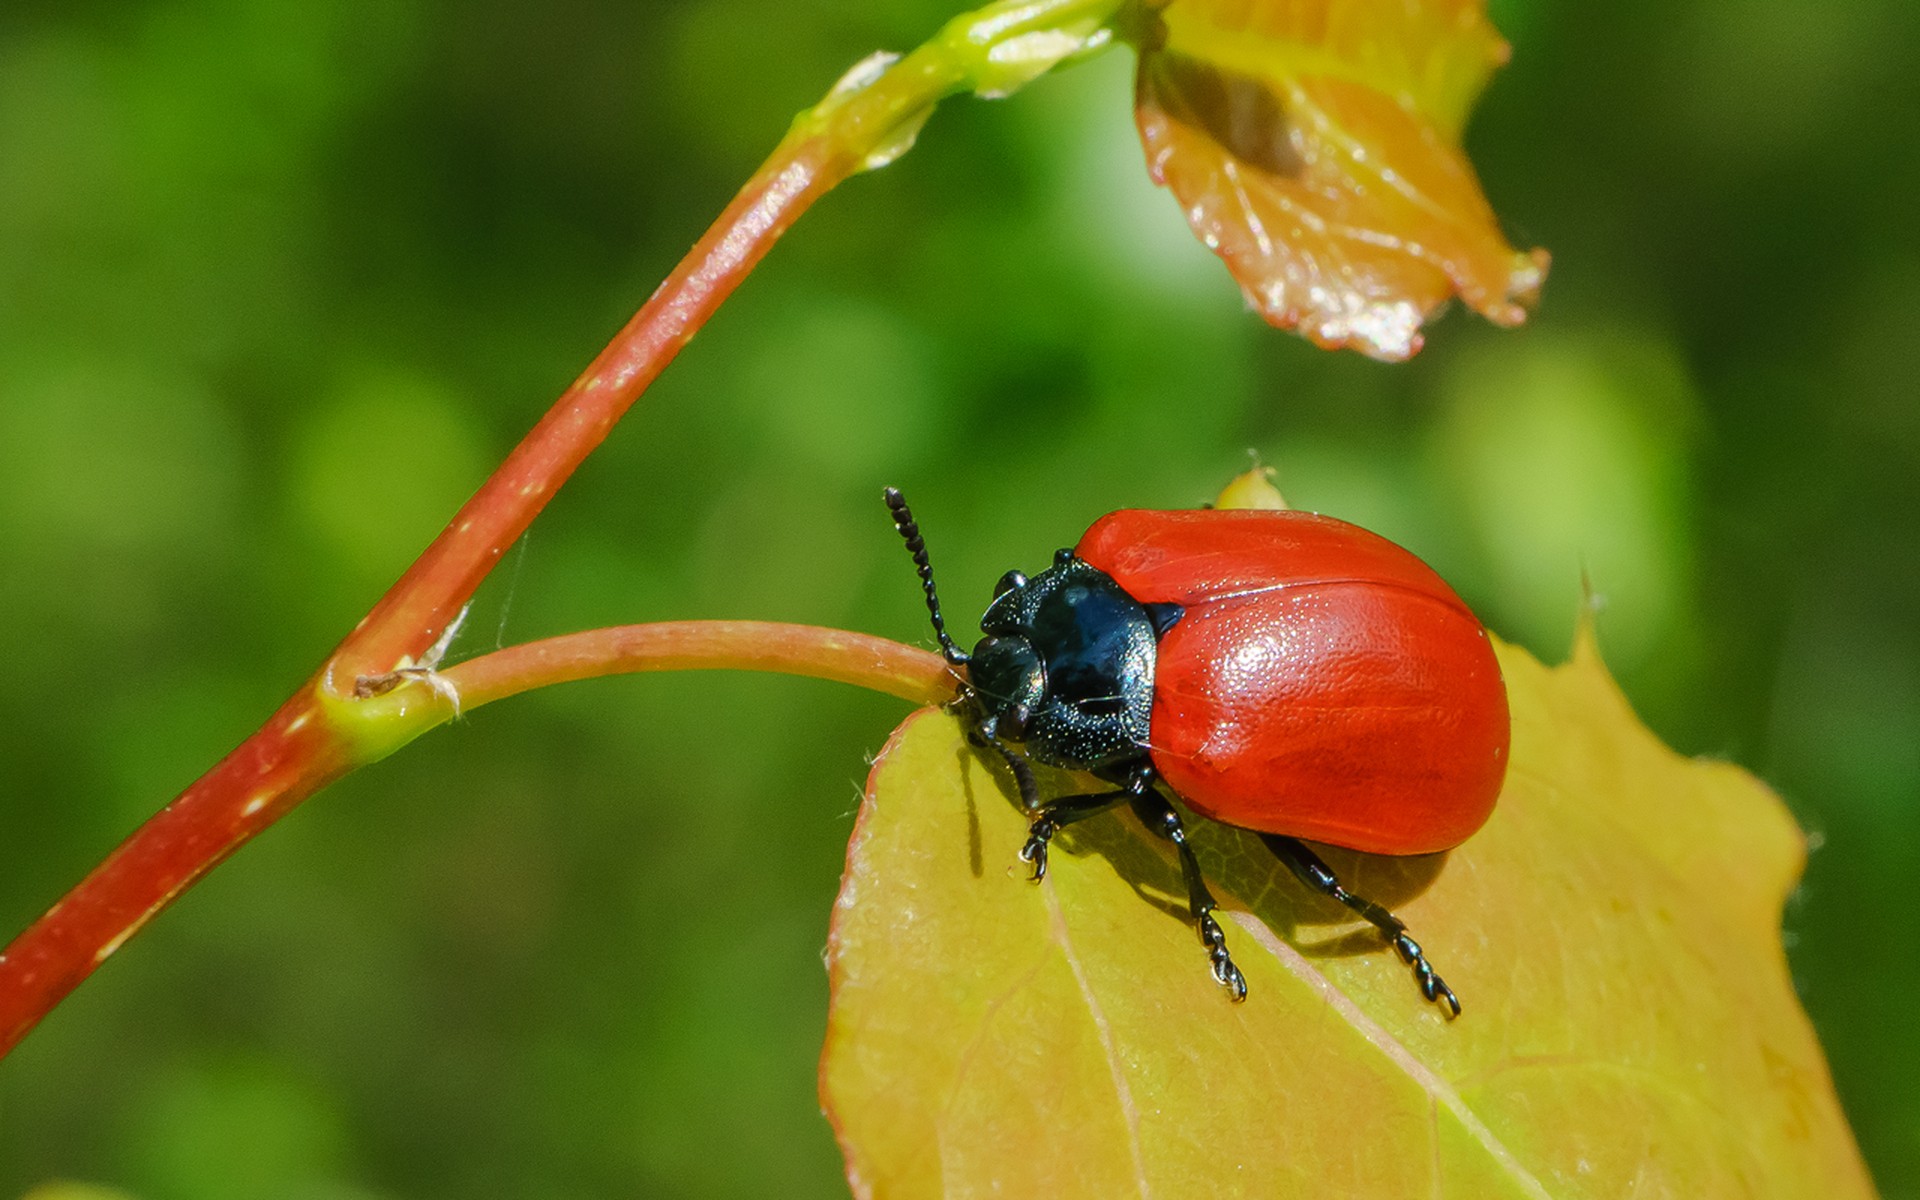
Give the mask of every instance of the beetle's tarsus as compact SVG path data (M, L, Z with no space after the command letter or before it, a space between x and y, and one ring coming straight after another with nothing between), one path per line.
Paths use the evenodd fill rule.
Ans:
M1020 860L1032 866L1030 882L1038 883L1044 879L1048 864L1048 845L1056 826L1047 818L1043 817L1035 820L1030 828L1028 839L1019 853Z
M1428 1000L1442 1005L1447 1011L1450 1019L1461 1014L1461 1005L1455 993L1432 968L1419 944L1402 929L1393 939L1394 948L1405 963L1412 968L1418 985L1424 997Z
M1216 982L1227 989L1231 1000L1237 1003L1246 999L1247 987L1243 974L1233 962L1225 944L1225 934L1210 911L1199 917L1196 921L1202 942L1208 949L1212 976Z

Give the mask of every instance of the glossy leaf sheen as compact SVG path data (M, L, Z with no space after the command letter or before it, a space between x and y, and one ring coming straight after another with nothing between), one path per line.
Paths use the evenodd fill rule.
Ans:
M1247 834L1199 821L1194 838L1226 911L1225 929L1252 994L1234 1006L1208 977L1171 855L1126 815L1102 816L1062 833L1046 883L1030 885L1016 856L1025 828L1006 779L967 745L957 721L933 709L909 717L877 760L852 844L829 947L833 1002L821 1082L857 1195L1528 1197L1872 1195L1815 1039L1794 997L1777 933L1781 907L1803 864L1804 841L1775 796L1737 767L1676 756L1641 727L1585 640L1569 665L1549 669L1514 647L1499 647L1514 716L1512 773L1489 825L1451 855L1394 860L1327 851L1348 884L1399 910L1467 1008L1447 1023L1373 931L1302 891Z
M1536 296L1549 260L1544 251L1518 252L1506 243L1459 141L1471 105L1509 49L1486 19L1481 0L1418 0L1386 6L1361 0L1173 0L1143 41L1137 85L1136 117L1153 179L1173 190L1197 236L1224 259L1250 301L1268 320L1330 348L1349 347L1382 359L1404 359L1421 348L1421 324L1452 295L1503 326L1518 324Z

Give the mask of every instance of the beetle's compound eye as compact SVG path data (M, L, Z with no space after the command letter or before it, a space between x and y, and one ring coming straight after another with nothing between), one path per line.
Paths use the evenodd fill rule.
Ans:
M995 586L993 594L996 599L1010 592L1028 586L1028 577L1018 570L1010 570L1003 575Z
M1045 696L1046 680L1045 669L1029 642L1019 637L988 637L977 643L969 667L969 680L987 716L1024 726L1028 714Z
M1071 548L1063 548L1056 551L1054 558L1054 567L1060 567L1065 566L1073 561L1075 557L1074 552Z

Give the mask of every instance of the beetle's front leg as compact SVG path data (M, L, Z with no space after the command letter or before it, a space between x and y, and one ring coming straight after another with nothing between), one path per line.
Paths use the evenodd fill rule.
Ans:
M1111 792L1067 796L1035 808L1029 829L1029 836L1020 853L1021 860L1032 865L1031 881L1038 882L1044 878L1047 870L1049 843L1060 828L1109 810L1121 803L1133 798L1133 792L1124 789Z

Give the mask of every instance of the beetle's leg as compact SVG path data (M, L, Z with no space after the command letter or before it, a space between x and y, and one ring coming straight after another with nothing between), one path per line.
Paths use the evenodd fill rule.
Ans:
M976 730L968 734L970 743L978 747L989 747L998 753L1014 777L1024 811L1031 814L1039 810L1038 787L1030 767L1025 759L1011 751L997 739L985 736Z
M1044 878L1047 870L1049 842L1061 827L1102 813L1133 797L1133 791L1123 789L1111 792L1066 796L1033 809L1028 838L1020 853L1021 860L1033 866L1032 881L1038 882Z
M1038 787L1031 768L1025 758L1011 751L997 739L978 730L969 731L969 742L978 747L989 747L999 755L1014 777L1023 808L1030 818L1029 836L1020 853L1021 860L1032 865L1032 881L1039 882L1047 873L1049 843L1060 828L1103 812L1130 798L1134 793L1128 790L1067 796L1042 805L1038 797Z
M1420 946L1408 933L1405 923L1382 905L1348 891L1322 859L1297 839L1262 833L1261 838L1290 870L1309 888L1344 905L1374 925L1385 934L1403 961L1412 968L1417 983L1425 999L1444 1005L1451 1018L1459 1015L1462 1007L1455 993L1433 970Z
M1198 861L1188 842L1183 823L1169 802L1149 785L1132 796L1134 812L1150 831L1171 841L1178 851L1184 880L1189 891L1190 911L1200 937L1207 950L1214 979L1228 990L1235 1002L1245 999L1247 988L1243 975L1232 961L1226 946L1224 932L1213 915L1217 902L1205 883Z

